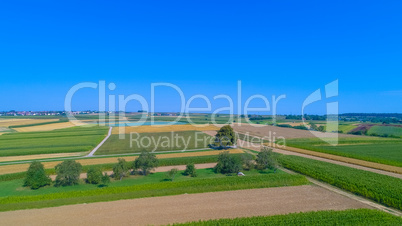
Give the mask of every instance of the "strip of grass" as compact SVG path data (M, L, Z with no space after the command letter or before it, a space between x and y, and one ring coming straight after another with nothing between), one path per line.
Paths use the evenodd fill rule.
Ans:
M206 134L199 131L180 131L178 132L168 132L152 133L126 134L124 139L119 139L119 134L113 134L96 153L96 155L122 154L125 153L138 153L142 151L159 151L157 152L166 151L182 150L187 149L189 150L194 149L198 149L207 148L210 143L212 137Z
M286 140L286 145L292 147L336 155L352 158L373 162L395 166L402 167L402 139L392 139L368 137L366 138L339 138L339 145L335 146L329 145L323 141L317 138L291 139Z
M368 134L369 135L385 136L387 137L389 136L402 137L402 127L388 126L374 126L369 129Z
M287 174L280 171L276 173L272 173L251 175L245 177L229 176L225 176L218 174L213 174L211 178L199 178L185 177L185 180L165 181L161 182L161 176L165 173L156 173L154 174L158 182L141 184L139 180L150 180L150 176L133 179L137 184L129 186L113 186L98 188L92 185L93 189L88 190L84 190L78 186L92 186L90 185L80 185L70 187L66 189L81 189L79 190L53 193L49 194L37 195L11 196L0 198L0 211L7 211L21 209L39 208L57 206L72 204L96 202L159 196L174 195L189 193L196 193L245 189L303 185L309 183L305 176ZM122 181L128 183L129 179ZM204 170L198 170L199 173Z
M80 152L92 150L105 136L109 128L105 127L94 126L92 127L80 127L56 130L47 132L17 133L4 134L0 138L0 156L14 156L40 154Z
M284 167L319 180L330 184L353 193L373 200L388 206L396 208L400 210L402 209L402 180L397 178L348 167L329 163L305 158L296 156L279 155L279 161L282 165Z
M223 225L271 225L276 226L281 225L285 226L292 225L307 225L311 226L315 225L319 226L324 225L402 225L402 218L377 210L363 209L352 209L354 210L332 211L334 210L326 211L309 212L299 213L293 213L284 215L266 216L247 217L243 218L210 220L186 223L182 224L172 224L175 225L188 225L195 226L200 225L205 226L212 225L210 226Z

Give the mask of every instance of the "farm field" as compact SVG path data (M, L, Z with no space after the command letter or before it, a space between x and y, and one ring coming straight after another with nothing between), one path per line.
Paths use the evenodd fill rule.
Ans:
M68 121L70 122L64 122L54 123L42 125L30 126L26 127L22 127L14 128L17 132L30 132L49 131L59 129L69 128L72 127L86 125L86 123L78 122L72 122Z
M293 156L279 155L279 161L282 165L284 167L294 171L311 177L320 181L325 182L342 189L367 198L391 207L402 210L402 181L401 179L348 167L305 158L297 156Z
M319 226L324 225L398 225L402 224L402 219L398 217L377 210L361 209L357 209L353 210L333 211L317 211L302 213L293 213L284 215L264 216L249 217L229 219L225 219L189 222L182 224L172 224L177 226L182 225L198 226L199 225L205 226L222 225L270 225L274 226L281 225L285 226L292 225L315 225Z
M183 125L171 125L155 126L151 126L147 125L141 126L125 127L123 131L124 133L128 134L132 132L141 133L151 133L162 132L166 132L193 131L202 131L215 130L219 130L219 127L217 127L213 125L197 125L185 124ZM119 129L122 129L118 127L114 127L112 131L112 134L118 134L120 133Z
M372 126L368 131L368 135L387 136L387 137L389 136L402 137L402 127L392 126Z
M15 133L3 134L0 138L0 157L11 156L33 155L40 154L66 153L79 152L85 152L90 150L96 146L106 135L108 128L106 127L74 127L76 128L71 128L47 132Z
M261 173L258 171L250 171L248 177L226 176L214 173L211 169L199 169L200 177L194 177L183 176L181 180L178 173L178 180L172 181L165 181L165 173L155 173L146 177L142 176L134 176L132 179L128 178L122 181L118 181L111 183L109 187L100 188L97 186L84 184L75 186L57 188L49 187L37 190L27 190L28 193L16 188L21 186L21 180L16 180L1 182L7 190L2 190L0 194L4 192L3 198L0 198L0 211L35 208L39 208L71 204L128 199L159 196L174 195L186 193L199 193L216 191L239 190L243 189L260 188L303 185L309 183L306 178L300 175L293 175L278 171L274 173L267 171Z
M56 119L29 119L25 118L21 119L17 118L12 118L14 119L0 119L0 127L4 127L17 126L33 124L42 123L55 122L60 120Z
M390 223L399 222L398 218L373 210L344 210L350 208L368 208L362 204L315 186L304 185L299 186L268 188L259 189L202 193L198 194L184 194L173 196L158 197L95 203L82 204L40 209L25 210L0 213L1 220L6 223L10 222L21 224L28 222L40 222L43 217L49 215L54 217L47 218L47 222L51 224L61 224L66 221L72 224L133 224L133 218L137 225L165 225L171 223L227 218L261 216L294 213L285 218L285 216L272 216L273 222L279 218L285 220L299 222L307 220L308 224L312 220L328 220L331 212L336 219L345 219L339 222L355 222L364 216L368 219L375 219L385 221ZM324 212L310 213L297 213L301 211L316 211L319 210L328 210ZM243 219L238 225L249 225ZM229 222L220 225L233 225L233 220ZM131 208L136 206L136 212ZM219 225L214 223L205 225ZM331 206L326 204L331 202ZM24 214L24 218L19 217ZM329 210L338 210L329 212Z
M105 155L129 153L139 153L142 151L155 151L159 152L166 151L182 150L201 149L207 148L213 138L213 137L199 131L181 131L177 132L165 132L153 133L125 134L124 139L120 139L119 135L113 134L94 155Z
M402 167L402 139L367 137L357 137L355 138L339 138L339 144L335 146L329 145L317 138L299 139L290 139L286 140L286 145L292 147L336 155L347 157L395 166Z

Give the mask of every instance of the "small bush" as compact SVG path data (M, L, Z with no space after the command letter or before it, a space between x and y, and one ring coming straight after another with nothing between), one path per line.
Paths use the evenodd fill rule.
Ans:
M87 182L91 184L98 184L102 182L102 177L103 177L101 168L97 167L92 167L88 169L87 174Z
M190 163L186 165L186 169L183 174L187 176L190 175L191 177L195 177L197 176L196 169L194 163Z

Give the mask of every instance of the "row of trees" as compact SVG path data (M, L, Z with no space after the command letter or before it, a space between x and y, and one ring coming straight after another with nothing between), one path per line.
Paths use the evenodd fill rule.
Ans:
M262 170L267 170L267 169L276 171L278 164L276 158L271 149L267 148L268 147L263 147L261 151L257 155L255 160L253 155L248 153L244 153L240 158L235 157L237 156L230 155L228 151L222 152L218 157L218 162L214 169L216 173L229 174L236 174L242 170L242 169L247 170L255 169Z

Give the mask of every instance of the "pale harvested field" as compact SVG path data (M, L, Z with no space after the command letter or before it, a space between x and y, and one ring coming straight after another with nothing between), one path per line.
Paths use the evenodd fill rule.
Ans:
M251 135L262 137L266 137L268 140L270 136L278 138L282 137L286 139L295 138L312 138L317 136L322 137L332 137L337 134L332 133L326 133L314 131L310 131L290 128L286 128L274 126L253 124L253 125L243 123L241 124L234 123L232 126L236 132L244 133L248 133ZM340 138L341 137L357 137L354 135L342 134L338 134Z
M27 127L15 128L16 131L21 132L29 132L44 131L48 131L52 130L59 129L67 128L77 126L86 125L86 123L83 123L78 121L76 122L66 122L56 123L44 125L35 126Z
M120 157L103 158L83 159L75 160L83 165L92 165L110 163L116 163L118 160L118 158L123 158L127 161L134 161L138 156L124 156ZM206 151L202 152L184 152L180 153L160 154L156 154L157 158L162 159L166 158L187 157L201 156L218 155L221 151ZM0 166L0 175L12 173L22 172L27 170L30 164L16 164L14 165L6 165ZM44 168L53 168L62 161L53 161L51 162L43 162ZM230 149L229 152L232 153L244 153L244 151L240 149Z
M283 123L277 123L281 125L286 124L293 126L301 126L305 125L301 122L294 123L290 122L287 122Z
M213 125L202 125L204 124L196 125L186 124L184 125L168 125L170 126L163 125L155 126L157 125L140 126L130 127L132 126L126 127L114 127L112 133L113 134L128 133L132 132L143 133L166 132L177 131L194 131L215 130L219 130L219 127L217 127Z
M31 124L42 123L49 122L58 121L58 119L7 119L3 120L0 120L0 127L4 127L24 125Z
M69 157L80 156L86 153L84 152L80 152L82 153L63 153L45 154L32 155L18 156L14 156L0 157L0 162L21 161L27 160L42 159L56 158L65 157Z
M270 188L193 194L125 200L65 206L41 209L21 210L0 213L0 218L3 225L150 225L155 225L213 219L285 214L289 213L324 210L340 210L362 208L372 208L367 205L317 186L311 185Z

